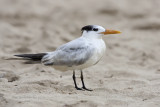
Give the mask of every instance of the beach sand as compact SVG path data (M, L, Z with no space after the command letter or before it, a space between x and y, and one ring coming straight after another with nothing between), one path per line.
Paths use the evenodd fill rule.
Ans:
M0 3L0 107L160 107L160 19L160 12L159 8L160 4L160 0L121 0L117 1L113 0L83 0L79 1L75 0L62 0L58 1L54 0L1 0ZM84 25L93 24L100 25L106 28L122 31L122 34L114 35L107 35L103 37L107 46L106 54L98 64L84 70L84 80L86 84L86 87L93 89L95 91L79 91L74 88L74 84L72 78L72 71L64 72L57 71L52 68L47 68L39 64L32 65L23 63L23 60L7 60L5 59L16 58L12 55L27 53L38 53L50 51L54 51L59 46L81 36L81 32L80 30ZM81 87L80 74L78 70L76 73L79 87Z

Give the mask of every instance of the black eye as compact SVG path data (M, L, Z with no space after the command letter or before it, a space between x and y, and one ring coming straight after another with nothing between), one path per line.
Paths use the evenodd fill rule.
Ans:
M98 31L98 28L93 28L93 31Z

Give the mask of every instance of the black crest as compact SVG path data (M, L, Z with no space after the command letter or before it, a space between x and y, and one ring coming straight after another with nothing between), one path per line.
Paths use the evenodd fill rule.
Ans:
M86 26L85 26L81 29L82 33L85 29L87 32L92 30L93 29L93 25L88 25Z

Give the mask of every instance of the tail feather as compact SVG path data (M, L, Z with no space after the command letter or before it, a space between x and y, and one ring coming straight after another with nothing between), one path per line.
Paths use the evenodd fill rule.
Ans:
M37 54L25 54L13 55L15 56L25 58L30 59L34 61L38 61L42 59L43 57L44 56L48 53L39 53Z

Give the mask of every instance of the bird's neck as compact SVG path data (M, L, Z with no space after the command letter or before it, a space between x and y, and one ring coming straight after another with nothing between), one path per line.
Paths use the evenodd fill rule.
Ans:
M82 38L83 37L87 39L102 39L102 36L90 34L82 34Z

